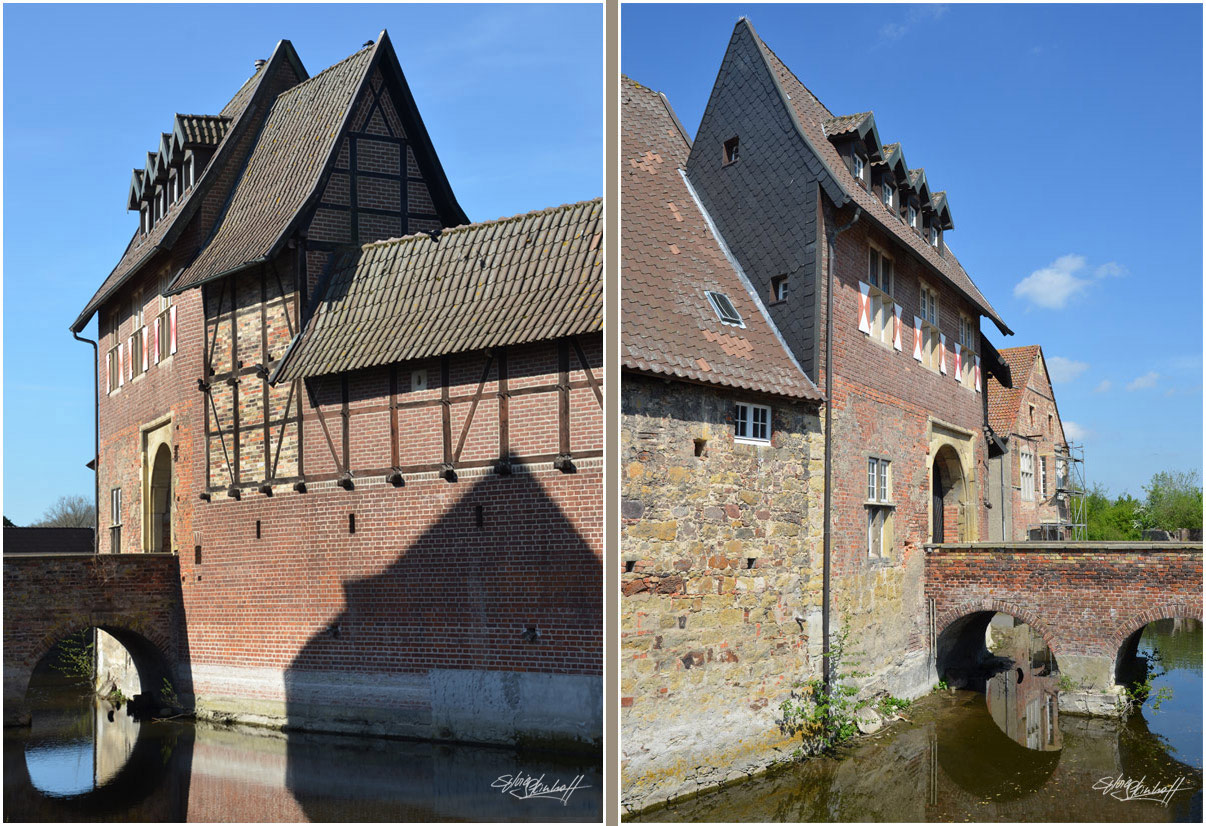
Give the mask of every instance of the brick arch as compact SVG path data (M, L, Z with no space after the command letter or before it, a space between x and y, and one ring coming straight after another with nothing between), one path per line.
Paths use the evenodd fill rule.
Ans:
M1058 663L1059 655L1056 642L1057 638L1037 614L1029 608L1004 600L982 597L965 602L940 614L935 623L936 637L940 637L953 622L970 614L988 611L1008 614L1022 621L1039 633L1046 645Z
M61 619L55 623L23 659L22 664L32 671L54 646L70 635L92 628L98 628L121 635L132 634L139 636L154 649L165 665L174 670L176 664L175 659L170 653L173 649L172 637L166 629L148 626L147 618L117 614L90 614L72 616Z
M1203 609L1201 601L1187 602L1163 603L1149 608L1131 616L1126 620L1118 624L1107 640L1109 654L1116 660L1122 646L1130 636L1151 622L1163 619L1195 619L1203 621Z

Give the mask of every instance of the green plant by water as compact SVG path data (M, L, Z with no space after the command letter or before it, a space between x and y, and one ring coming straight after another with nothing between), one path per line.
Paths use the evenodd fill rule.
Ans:
M51 663L50 667L72 679L87 683L91 688L96 676L96 665L95 650L90 630L85 629L62 639L58 646L58 653Z
M1121 702L1123 714L1128 715L1140 711L1146 704L1153 713L1158 713L1162 703L1173 698L1173 689L1168 686L1155 687L1155 681L1166 674L1167 670L1158 649L1153 649L1144 659L1144 677L1123 687Z
M851 682L867 675L854 669L856 661L848 660L848 631L843 630L835 636L828 655L831 679L828 691L821 677L794 683L789 698L779 705L783 716L779 722L780 728L786 734L800 736L803 742L792 755L797 758L807 755L829 752L858 733L857 716L859 711L872 705L871 698L859 698L859 688ZM910 701L886 695L875 702L880 713L886 716L908 708Z

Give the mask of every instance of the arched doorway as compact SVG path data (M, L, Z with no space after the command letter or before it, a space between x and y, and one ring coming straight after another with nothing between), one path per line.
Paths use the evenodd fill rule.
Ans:
M938 543L963 541L965 537L964 523L965 519L966 481L957 451L949 445L944 445L936 452L931 471L932 512L931 525L931 542Z
M147 550L154 552L170 552L172 548L171 523L172 509L172 458L170 446L162 442L157 448L151 472L148 499L150 511L148 523L148 535Z

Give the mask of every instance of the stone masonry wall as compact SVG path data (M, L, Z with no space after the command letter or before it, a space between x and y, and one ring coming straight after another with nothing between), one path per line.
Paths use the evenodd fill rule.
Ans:
M622 795L626 808L640 808L764 769L795 746L778 730L779 707L794 682L819 674L821 643L822 428L816 406L626 373L621 405L622 521L621 681ZM733 442L732 403L744 400L773 406L772 445L764 447ZM701 455L695 455L699 439L707 440Z

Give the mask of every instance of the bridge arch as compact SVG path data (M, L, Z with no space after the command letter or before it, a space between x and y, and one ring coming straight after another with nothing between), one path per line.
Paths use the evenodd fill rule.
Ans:
M1201 622L1203 615L1202 604L1177 602L1157 605L1129 617L1118 625L1108 640L1108 652L1113 658L1113 673L1116 684L1123 685L1136 678L1136 671L1139 642L1144 630L1150 623L1162 620L1195 619ZM1142 679L1142 672L1137 679Z
M27 696L37 667L61 641L75 634L95 628L113 637L127 652L137 673L142 692L151 694L161 702L165 678L177 690L184 685L173 658L168 652L172 651L172 640L169 629L150 627L128 616L92 616L71 618L58 623L32 648L22 664L27 672L23 688Z
M986 629L994 614L1000 613L1009 615L1026 624L1041 637L1058 669L1059 653L1056 636L1041 617L1025 606L1004 600L983 597L966 601L941 613L935 620L935 667L939 678L955 684L974 685L975 681L967 672L983 662L990 654L984 642Z

